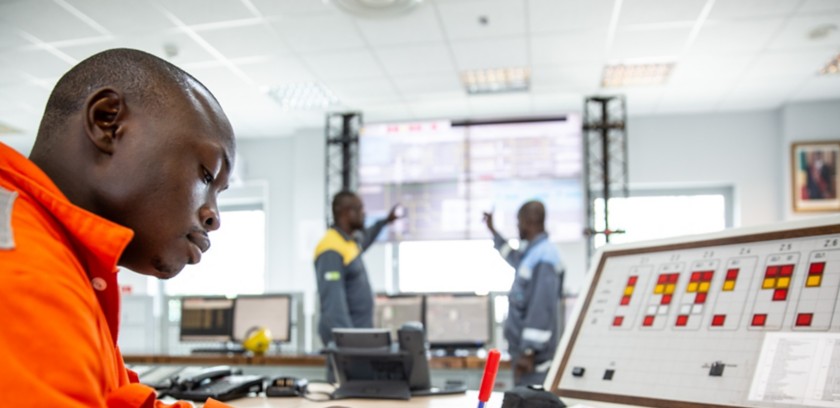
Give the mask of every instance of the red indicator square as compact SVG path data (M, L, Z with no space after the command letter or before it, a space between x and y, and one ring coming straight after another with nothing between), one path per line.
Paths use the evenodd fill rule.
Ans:
M818 263L812 263L809 268L809 275L815 275L822 274L824 270L825 264L824 262L820 262Z
M676 322L676 326L685 326L687 325L688 317L690 316L686 315L679 315L677 318Z
M702 275L702 273L700 272L693 272L690 278L691 283L692 282L696 282L700 280Z
M785 265L781 266L780 273L781 276L786 277L792 276L793 271L794 269L794 265L790 264L792 265Z
M768 266L766 272L765 276L766 278L775 277L778 275L779 271L779 266L775 265L773 266Z
M786 300L787 295L788 291L787 289L776 289L774 292L773 297L773 301L782 301Z
M674 274L670 274L668 277L669 279L669 283L677 283L679 275L680 274L675 273Z
M668 305L671 303L672 299L672 295L663 295L661 301L661 305Z
M726 315L714 315L713 318L712 322L712 326L723 326L725 322Z
M707 297L707 293L697 293L695 299L695 304L701 304L705 303Z
M657 283L662 284L667 283L667 280L668 278L666 274L663 274L659 276Z
M796 324L796 326L811 326L813 315L812 313L801 313L797 315Z
M620 305L628 305L630 302L631 297L629 296L623 296L621 300Z
M738 275L739 269L729 269L727 272L725 281L726 280L736 280Z
M652 326L654 321L655 316L651 315L649 315L644 317L643 326Z
M702 273L702 280L705 281L711 281L713 277L713 271L707 271Z
M752 326L764 326L766 322L767 315L765 314L755 314L753 317L752 322Z
M630 276L627 283L627 286L636 286L634 285L638 282L637 281L638 276Z
M614 326L618 327L622 325L623 321L623 316L616 316L614 317L613 326Z

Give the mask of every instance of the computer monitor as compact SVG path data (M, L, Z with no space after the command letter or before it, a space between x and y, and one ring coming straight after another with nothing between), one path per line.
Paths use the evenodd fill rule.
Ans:
M272 342L291 342L291 296L286 294L266 294L264 295L245 295L239 296L234 300L233 315L233 341L242 342L251 328L258 327L264 327L271 331Z
M471 294L427 294L425 301L425 323L427 338L432 348L445 348L449 349L482 347L490 341L491 325L490 297Z
M397 331L404 324L408 322L423 322L423 295L417 294L391 295L378 294L375 298L374 327L378 328L387 329L391 331L392 338L396 338Z
M233 327L233 299L222 297L196 297L188 296L181 299L180 340L186 342L226 342L231 340Z

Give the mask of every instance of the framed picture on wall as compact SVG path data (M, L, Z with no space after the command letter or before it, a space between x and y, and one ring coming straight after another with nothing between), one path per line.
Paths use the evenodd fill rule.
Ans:
M836 141L829 140L816 142L798 142L792 144L792 186L793 212L840 211L840 203L837 167L840 159L840 140Z

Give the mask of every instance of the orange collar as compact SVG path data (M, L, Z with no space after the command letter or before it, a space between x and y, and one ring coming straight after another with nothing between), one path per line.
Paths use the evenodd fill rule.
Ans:
M133 231L101 217L71 203L46 174L31 161L5 144L0 143L0 176L7 178L22 192L28 195L36 202L45 208L65 230L87 264L90 277L100 276L117 271L117 263L122 253L133 237Z

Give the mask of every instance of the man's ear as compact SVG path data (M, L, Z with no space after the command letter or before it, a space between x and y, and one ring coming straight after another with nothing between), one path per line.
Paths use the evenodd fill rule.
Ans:
M114 145L121 131L121 125L126 113L125 99L121 93L111 88L103 88L96 91L89 96L85 103L85 127L88 137L97 149L108 155L113 154Z

